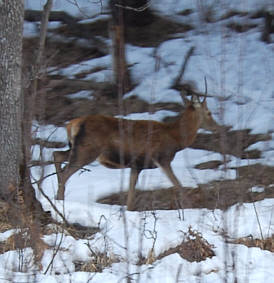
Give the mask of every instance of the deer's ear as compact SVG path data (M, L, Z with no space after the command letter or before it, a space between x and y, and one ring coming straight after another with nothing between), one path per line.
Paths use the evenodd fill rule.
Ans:
M180 92L180 94L185 106L187 107L191 105L192 103L192 101L188 99L184 92L182 92L184 91Z
M201 104L204 108L205 107L207 106L206 97L205 97L202 102Z
M184 102L186 103L184 103L186 107L193 106L194 106L194 103L192 101L188 100L186 101Z

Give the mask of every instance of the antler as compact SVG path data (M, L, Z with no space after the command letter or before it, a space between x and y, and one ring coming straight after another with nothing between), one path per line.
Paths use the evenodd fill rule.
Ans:
M203 95L199 93L195 92L193 92L192 96L196 95L195 96L195 97L198 102L199 103L201 104L205 102L207 97L207 80L205 75L204 79L205 85L205 94ZM203 96L204 98L202 102L200 101L200 97Z
M201 104L205 102L208 95L207 94L207 80L205 75L204 79L205 85L205 93L204 95L195 91L192 89L189 90L191 94L191 100L188 99L185 93L185 89L181 89L183 90L180 92L180 94L183 100L184 104L187 104L185 105L195 102L199 102L197 103ZM202 103L200 100L200 96L202 96L204 97Z
M202 102L203 104L206 100L207 96L207 80L205 75L204 79L205 85L205 93L204 98Z

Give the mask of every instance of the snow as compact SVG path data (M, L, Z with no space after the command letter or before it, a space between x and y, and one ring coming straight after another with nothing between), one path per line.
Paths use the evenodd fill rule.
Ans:
M45 251L41 262L43 270L38 270L33 261L32 252L30 248L2 253L0 257L0 283L9 280L15 282L126 282L128 275L136 282L210 282L269 282L274 276L273 262L274 256L271 252L226 241L241 237L266 238L274 234L274 199L266 199L252 203L235 204L226 210L190 209L162 211L130 212L117 205L98 204L96 200L110 194L128 190L129 170L114 170L103 167L97 161L85 167L87 171L78 171L67 181L65 201L54 200L57 188L57 179L54 174L43 181L42 188L70 223L77 223L84 226L101 228L99 232L85 239L77 239L65 233L57 232L43 236L43 240L51 247ZM221 166L217 169L200 170L193 168L199 163L214 160L222 160L223 156L217 153L189 148L177 153L172 165L176 175L183 185L195 189L199 185L213 180L236 179L235 167L258 163L274 166L274 92L273 69L274 63L273 44L266 44L260 41L260 29L256 28L241 34L229 32L223 28L229 19L213 26L207 23L194 31L187 32L183 38L175 38L162 43L157 50L157 54L161 59L160 69L155 73L155 48L144 48L127 45L127 57L134 81L139 85L125 96L137 96L148 102L172 102L181 103L179 92L170 88L180 68L187 50L192 46L196 48L185 73L184 80L194 82L198 90L204 91L204 75L207 79L209 96L208 105L214 117L220 124L231 125L233 130L250 128L252 133L268 134L273 138L251 145L248 150L258 149L263 151L262 158L254 160L242 160L233 156L227 156L227 170ZM153 246L155 256L181 243L190 226L195 231L199 231L208 242L213 245L214 256L200 262L190 262L175 253L149 264L137 265L140 256L147 257ZM181 1L169 0L161 1L151 0L151 6L157 13L172 17L178 21L187 21L197 27L201 20L202 6L197 10L197 1L187 0ZM55 0L54 11L65 11L87 22L106 16L101 14L107 10L107 1L77 0L80 10L75 7L76 1ZM95 67L101 67L102 71L89 74L84 78L102 82L111 78L111 55L86 61L58 70L58 73L73 79L78 73L91 70ZM255 11L263 7L273 11L273 4L271 0L259 1L224 1L208 1L206 7L214 10L214 16L219 17L231 8L240 11ZM89 261L93 256L91 250L96 253L104 253L110 257L115 256L120 261L104 268L102 272L75 272L75 261ZM152 190L160 187L164 189L172 185L159 168L142 171L136 187L143 190ZM33 137L51 141L67 142L66 129L48 125L41 125L33 121ZM174 116L178 113L162 110L154 113L136 113L126 116L127 119L141 119L162 121L166 116ZM48 149L35 145L32 150L33 160L38 160L42 157L44 161L52 160L52 154L55 149ZM31 171L34 182L43 174L49 175L55 172L54 166L50 165L43 168L33 167ZM57 221L62 221L47 200L37 191L37 196L45 210L49 210ZM25 9L41 9L46 0L25 0ZM38 30L36 24L24 23L24 36L35 36ZM88 91L69 94L70 99L77 97L92 99L92 93ZM250 184L250 191L261 193L266 188ZM11 230L0 234L2 242L16 231ZM179 12L188 8L194 10L192 14L180 17ZM55 257L53 248L60 244L60 248ZM44 273L54 257L53 264L48 272ZM20 269L18 264L20 257L24 261ZM51 23L52 27L61 23Z
M107 2L109 1L104 1L82 0L54 0L53 3L52 11L63 11L71 15L82 18L87 18L102 14L105 11L107 7ZM24 0L25 5L25 9L38 10L42 10L44 5L48 1L44 0Z
M200 14L203 10L208 10L208 9L212 10L217 13L225 14L226 11L233 10L246 12L250 12L259 10L264 9L273 10L273 2L270 0L259 1L255 0L237 1L239 0L227 0L217 1L211 0L204 2L200 2L198 3L194 1L190 0L179 1L173 0L165 0L165 5L160 1L152 0L151 3L154 10L162 14L169 15L171 16L180 12L185 9L189 9L196 10L197 6Z
M160 110L154 113L142 112L144 113L132 113L125 116L126 119L133 120L148 120L163 121L164 118L169 117L176 117L178 114L176 112L165 110ZM124 118L124 116L118 115L116 117Z
M251 192L255 192L260 193L264 192L265 188L262 186L254 186L250 188L249 191Z
M92 91L83 90L76 93L68 94L66 96L72 99L80 99L78 98L88 99L92 100L93 99L92 95Z
M76 77L74 76L80 72L84 72L89 70L95 67L99 67L106 68L110 66L111 62L111 55L107 55L105 56L85 61L86 62L82 62L79 64L74 64L60 70L58 70L58 74L65 76L66 76L71 79L74 78ZM52 72L51 75L57 74L57 72Z

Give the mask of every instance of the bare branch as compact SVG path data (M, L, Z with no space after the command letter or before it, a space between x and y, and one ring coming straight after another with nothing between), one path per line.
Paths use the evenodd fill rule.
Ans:
M69 224L65 217L58 209L52 201L44 192L40 187L41 186L37 186L39 191L47 200L50 204L54 211L61 217L64 222L65 225L68 226L69 226Z
M135 8L131 6L126 6L118 4L115 4L116 7L125 9L130 10L132 10L138 12L142 12L147 9L151 6L151 1L150 1L144 5L137 8Z
M47 32L49 17L50 12L53 4L53 0L48 0L44 7L43 13L42 16L41 26L40 35L38 51L36 59L36 71L38 71L41 65L42 56L44 52L46 36Z

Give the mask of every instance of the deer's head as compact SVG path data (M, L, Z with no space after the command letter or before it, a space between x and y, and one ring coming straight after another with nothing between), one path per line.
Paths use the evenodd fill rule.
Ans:
M188 109L188 107L190 107L194 110L198 117L198 120L199 128L202 128L206 130L213 131L217 131L220 127L217 122L213 119L211 111L208 109L206 100L207 98L207 87L204 95L192 94L191 100L186 97L185 94L181 93L184 103ZM204 97L202 101L200 100L199 96L203 96ZM206 81L205 79L205 83L206 85Z

